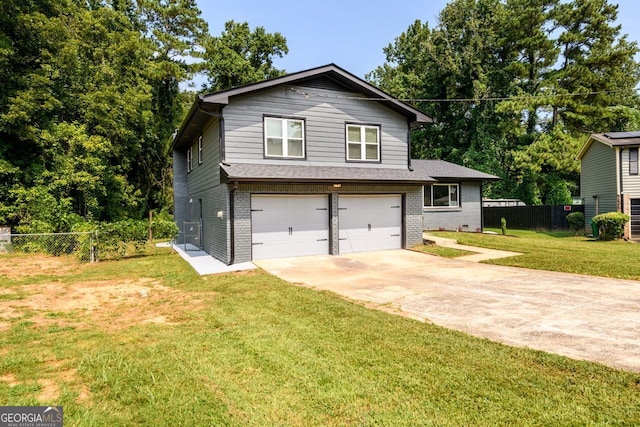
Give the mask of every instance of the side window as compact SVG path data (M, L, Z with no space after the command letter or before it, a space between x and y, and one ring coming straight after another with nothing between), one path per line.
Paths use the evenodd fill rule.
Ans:
M199 165L202 164L203 160L203 155L202 157L203 149L203 139L202 135L200 135L198 141L198 163Z
M424 186L424 207L459 207L459 184L433 184Z
M629 174L632 175L638 175L638 147L631 147L633 148L629 148Z
M265 157L269 157L290 158L297 159L305 157L305 123L303 119L264 117L264 149Z
M192 163L192 147L189 147L186 154L187 166L187 172L191 172L193 170Z
M346 157L347 161L369 161L376 162L380 161L380 127L377 125L368 125L346 124Z

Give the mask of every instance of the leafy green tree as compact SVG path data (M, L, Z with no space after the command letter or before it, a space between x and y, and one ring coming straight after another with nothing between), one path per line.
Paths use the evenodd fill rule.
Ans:
M520 197L528 203L557 203L578 192L578 164L574 158L589 133L632 129L638 122L638 97L634 89L640 80L640 68L634 57L638 50L635 43L630 43L614 24L618 8L604 0L453 0L441 12L437 25L432 28L417 21L384 50L388 61L367 76L370 80L396 96L417 99L436 99L441 101L417 101L415 105L435 117L439 123L413 133L413 156L439 158L464 164L500 176L503 180L485 187L489 196Z
M279 33L269 33L261 26L251 30L247 22L239 23L232 20L225 23L225 29L219 37L210 37L205 46L203 71L207 79L206 91L217 91L283 75L284 71L274 67L273 63L274 57L282 57L288 53L286 38Z

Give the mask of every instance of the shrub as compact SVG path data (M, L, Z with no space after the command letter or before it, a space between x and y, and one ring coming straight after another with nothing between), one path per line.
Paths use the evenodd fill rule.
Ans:
M148 236L148 222L143 220L137 220L128 219L115 222L99 224L97 228L98 236L98 245L99 255L101 259L112 258L120 258L124 257L130 244L134 244L135 252L139 253L143 251L146 245Z
M597 215L592 218L592 222L594 222L598 228L599 232L599 239L607 241L618 239L623 235L625 225L630 219L629 215L618 212L610 212L598 215Z
M163 211L154 215L151 226L153 238L156 239L174 239L178 235L179 229L172 216L166 212Z
M585 224L585 220L583 212L572 212L566 216L567 221L569 224L571 231L572 229L577 236L580 230L584 230Z
M501 227L502 235L506 235L507 233L507 222L505 218L503 216L501 219Z

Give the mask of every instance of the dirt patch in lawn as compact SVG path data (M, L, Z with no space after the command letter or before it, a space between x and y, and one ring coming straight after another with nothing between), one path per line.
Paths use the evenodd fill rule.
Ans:
M66 275L71 271L77 271L81 269L89 268L91 264L81 263L75 258L71 256L52 257L52 256L32 254L22 256L13 256L9 259L0 255L0 275L12 279L18 279L26 277L39 275L60 276Z
M70 327L81 329L90 325L108 331L120 329L135 325L152 323L170 325L179 323L182 316L189 310L203 306L203 301L193 299L190 294L165 286L150 278L78 282L72 284L50 283L40 284L19 288L24 294L18 299L10 299L0 300L0 330L6 329L19 318L33 322L38 326L63 328Z

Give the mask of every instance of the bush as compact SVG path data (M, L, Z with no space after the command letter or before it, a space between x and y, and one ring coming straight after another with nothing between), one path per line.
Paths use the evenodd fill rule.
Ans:
M120 258L124 257L130 244L135 248L135 252L139 253L143 251L146 245L148 236L148 222L143 220L136 220L128 219L115 222L99 224L97 228L98 236L98 249L100 259L115 258Z
M153 238L156 239L174 239L178 235L179 229L172 216L166 212L163 211L154 215L153 217L151 226Z
M502 235L506 235L507 233L507 222L505 218L503 216L501 219L501 229Z
M585 224L585 220L583 212L572 212L566 216L567 221L569 224L571 231L572 229L577 236L580 230L584 230Z
M614 240L621 238L624 232L624 226L630 219L629 215L618 212L610 212L598 215L597 215L592 218L592 222L595 223L599 231L599 239L607 241Z

